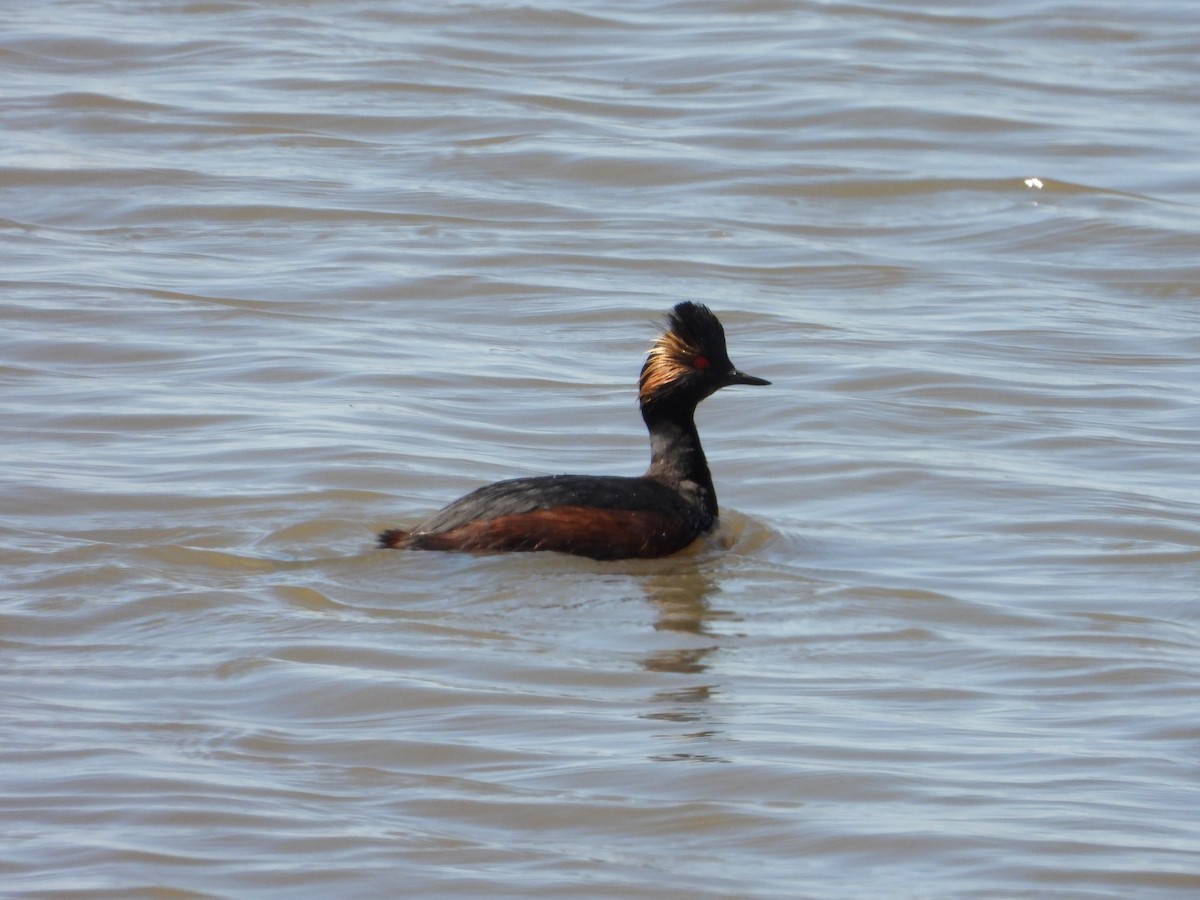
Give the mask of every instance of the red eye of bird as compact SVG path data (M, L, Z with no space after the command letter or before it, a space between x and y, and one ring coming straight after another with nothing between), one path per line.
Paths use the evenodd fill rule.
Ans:
M699 369L707 369L710 365L708 358L702 355L698 355L693 360L692 367Z

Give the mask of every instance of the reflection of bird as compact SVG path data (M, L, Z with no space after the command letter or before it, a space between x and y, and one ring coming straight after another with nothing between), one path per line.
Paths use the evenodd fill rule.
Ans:
M716 494L694 421L694 411L701 401L719 389L734 384L765 385L770 382L738 372L728 358L723 328L714 314L703 305L685 301L676 305L668 317L667 329L654 344L640 374L639 405L650 436L652 458L648 471L641 477L566 475L522 478L493 483L460 498L411 531L387 530L378 536L381 547L438 550L530 551L553 550L601 559L665 556L680 550L714 527L718 513Z

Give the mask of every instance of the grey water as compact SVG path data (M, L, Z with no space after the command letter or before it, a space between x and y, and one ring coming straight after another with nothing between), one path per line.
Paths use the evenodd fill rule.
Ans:
M93 3L7 4L0 41L0 894L17 897L1180 897L1200 894L1200 492L1197 478L1200 239L1198 8L1185 0L1046 2L526 2ZM545 553L485 556L376 551L374 532L412 523L487 480L553 472L641 473L648 458L635 377L665 312L681 298L707 302L724 320L733 362L773 386L727 389L704 403L697 417L722 504L721 531L674 558L608 564Z

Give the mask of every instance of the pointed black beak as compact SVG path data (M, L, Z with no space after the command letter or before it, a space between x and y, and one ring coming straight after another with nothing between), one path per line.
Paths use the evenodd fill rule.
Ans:
M771 385L770 381L758 377L745 374L735 369L726 376L725 383L727 385L745 384L746 385Z

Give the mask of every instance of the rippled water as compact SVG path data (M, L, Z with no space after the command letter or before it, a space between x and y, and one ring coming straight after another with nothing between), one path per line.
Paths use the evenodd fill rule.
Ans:
M616 2L566 5L212 2L9 4L0 49L0 232L4 599L0 604L0 889L9 896L1142 897L1200 893L1200 521L1196 467L1200 289L1196 10L1192 2ZM608 564L552 555L477 556L373 551L374 530L407 525L487 479L560 471L640 473L647 454L633 383L662 313L682 298L706 301L724 318L734 362L774 386L726 390L704 404L699 419L725 513L717 538L671 559Z

